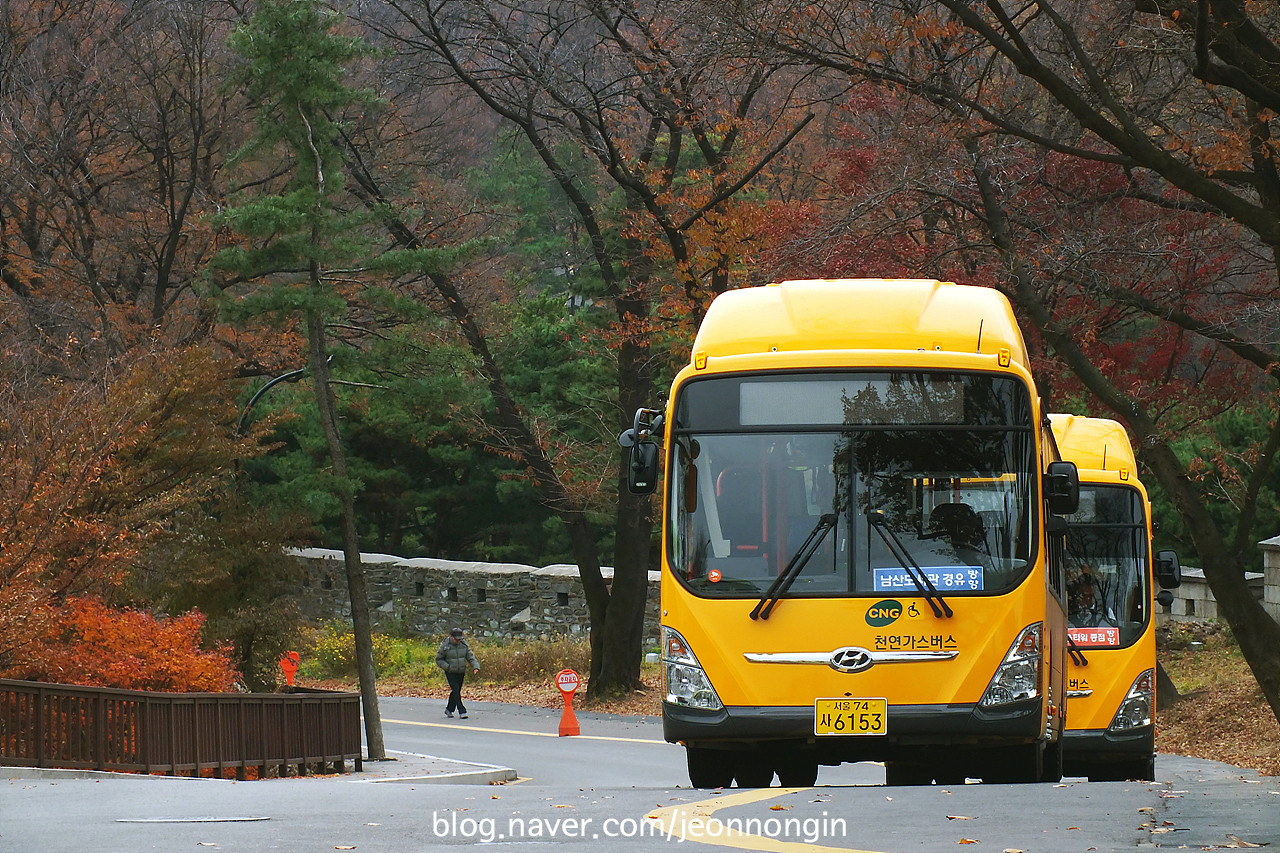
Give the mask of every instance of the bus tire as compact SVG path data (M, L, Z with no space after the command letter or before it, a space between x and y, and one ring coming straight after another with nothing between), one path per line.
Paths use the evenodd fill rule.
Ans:
M1091 782L1140 780L1141 781L1155 781L1155 755L1148 758L1141 758L1124 761L1092 764L1088 770L1088 777Z
M935 782L940 785L954 786L965 785L967 777L967 770L965 765L958 761L951 761L938 768L935 772Z
M734 770L734 776L739 788L762 788L771 786L774 776L774 770L769 760L768 755L761 750L748 750L737 755Z
M810 787L816 783L819 769L816 757L802 753L782 756L777 763L777 773L780 784L784 787Z
M691 785L696 788L724 788L732 785L734 774L734 753L726 751L700 747L686 746L687 767Z
M932 771L922 764L906 762L885 761L886 786L909 786L930 785L933 779Z
M987 783L1032 783L1041 781L1044 775L1045 751L1043 744L1038 741L1028 744L1024 744L1002 750L991 757L989 766L984 772L983 781Z
M1059 782L1063 775L1063 740L1060 736L1057 740L1045 746L1043 762L1043 771L1039 781L1050 782Z

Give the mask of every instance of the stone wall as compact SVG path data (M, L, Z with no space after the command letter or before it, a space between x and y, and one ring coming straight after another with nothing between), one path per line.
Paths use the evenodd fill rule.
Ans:
M1158 608L1157 614L1159 621L1180 621L1215 620L1219 618L1217 605L1202 570L1183 566L1183 584L1173 591L1175 601L1167 608ZM1246 572L1246 582L1254 596L1261 601L1264 608L1276 621L1280 623L1280 536L1261 542L1259 546L1263 553L1263 572Z
M1187 621L1216 620L1220 618L1216 602L1205 578L1202 570L1183 566L1181 587L1173 590L1174 600L1169 608L1157 608L1158 621ZM1246 582L1256 598L1263 598L1263 573L1247 572Z
M1263 553L1264 562L1262 602L1264 607L1276 621L1280 623L1280 536L1260 542L1259 546Z
M577 566L560 564L541 568L518 564L463 562L424 558L404 558L382 554L362 554L375 630L395 629L414 636L441 636L453 627L461 627L470 635L503 639L520 638L587 637L589 617ZM298 599L304 616L312 620L351 617L342 552L324 549L303 549L290 554L304 567ZM650 571L644 645L648 648L658 645L659 572ZM606 581L612 581L612 568L604 568Z

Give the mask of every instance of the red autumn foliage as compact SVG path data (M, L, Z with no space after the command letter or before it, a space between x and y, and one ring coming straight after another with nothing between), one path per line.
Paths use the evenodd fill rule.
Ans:
M168 692L228 692L240 677L230 662L230 648L202 649L201 638L205 617L197 611L161 619L141 611L113 609L94 597L72 598L58 612L52 630L29 648L23 663L2 673L6 677L67 684Z

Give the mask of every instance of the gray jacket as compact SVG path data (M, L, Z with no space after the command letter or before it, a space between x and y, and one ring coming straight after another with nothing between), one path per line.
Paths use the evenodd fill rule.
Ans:
M435 660L438 666L447 673L464 673L470 670L479 669L479 662L465 640L459 640L455 643L451 638L446 638L438 649Z

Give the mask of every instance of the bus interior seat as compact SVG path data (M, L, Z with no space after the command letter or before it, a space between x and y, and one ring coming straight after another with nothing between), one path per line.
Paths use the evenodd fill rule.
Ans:
M743 466L731 465L722 470L716 478L716 500L720 518L722 535L730 541L732 556L755 556L759 554L764 543L763 498L763 476L760 470Z
M965 547L989 553L990 549L987 542L985 526L981 517L970 505L960 502L940 504L934 507L930 515L929 524L929 536L936 538L943 538L954 547Z

